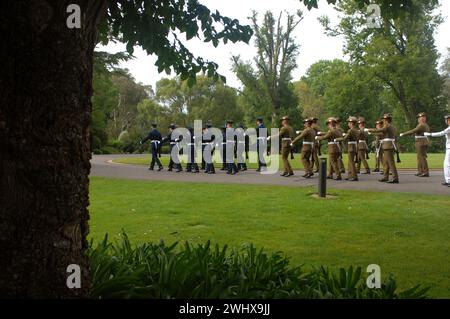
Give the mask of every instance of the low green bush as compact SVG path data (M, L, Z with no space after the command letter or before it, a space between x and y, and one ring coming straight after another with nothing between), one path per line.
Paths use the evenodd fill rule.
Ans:
M103 154L119 154L123 152L119 149L111 146L105 146L100 149L102 155Z
M300 267L290 267L288 258L279 252L270 254L249 244L241 249L229 250L226 245L222 247L216 245L212 247L209 241L201 245L191 245L187 243L176 249L177 243L167 246L163 241L158 244L150 243L139 244L133 247L125 234L123 234L119 243L110 243L107 237L94 248L92 240L88 253L91 264L91 277L93 281L92 298L99 298L381 298L385 299L408 298L426 298L428 289L419 285L409 290L399 291L395 280L392 275L385 279L380 289L369 289L366 284L365 274L360 267L355 268L341 269L337 272L332 271L325 267L318 267L306 272Z

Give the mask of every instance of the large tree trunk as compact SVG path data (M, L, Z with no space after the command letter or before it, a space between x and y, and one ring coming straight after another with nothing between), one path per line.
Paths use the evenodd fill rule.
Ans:
M105 1L46 0L2 0L0 6L0 32L2 39L0 58L2 65L0 73L0 235L0 297L70 297L87 296L90 288L88 260L84 253L87 246L86 236L88 232L88 178L90 167L89 126L90 121L92 85L92 62L96 31L96 24L104 11ZM71 263L81 266L81 289L70 289L66 286L67 268ZM70 13L65 12L71 2L81 6L81 28L68 29L66 20Z

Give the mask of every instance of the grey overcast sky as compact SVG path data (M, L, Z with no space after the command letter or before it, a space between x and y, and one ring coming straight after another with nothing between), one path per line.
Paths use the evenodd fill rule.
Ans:
M338 22L338 15L331 5L326 4L325 0L319 0L319 10L314 9L309 12L299 0L200 0L200 2L212 10L218 10L223 15L238 19L241 24L249 24L248 18L253 10L257 11L260 19L268 9L276 14L283 10L293 14L299 9L303 11L304 18L295 31L296 41L301 45L300 52L297 60L298 66L293 75L295 80L304 75L310 65L319 60L324 59L345 58L342 53L343 39L338 37L328 37L322 32L324 31L317 18L323 15L329 16L333 25ZM239 55L245 60L252 60L256 52L253 41L248 45L242 43L232 44L230 41L227 45L221 44L215 49L210 43L205 43L198 39L193 39L185 42L186 46L196 55L215 62L219 64L219 72L226 76L228 85L239 88L241 84L231 70L231 64L230 59L232 55ZM157 58L153 55L149 56L139 47L135 47L135 59L121 64L122 68L128 68L137 81L155 87L155 83L163 77L168 77L164 72L159 74L154 64ZM440 53L443 57L450 46L450 0L440 0L440 10L445 20L438 30L435 35L435 43ZM125 45L118 43L111 43L104 47L99 46L97 50L104 50L112 53L125 50Z

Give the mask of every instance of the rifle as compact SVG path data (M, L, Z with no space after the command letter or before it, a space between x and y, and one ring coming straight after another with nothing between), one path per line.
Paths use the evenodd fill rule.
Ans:
M321 142L319 139L318 144L318 156L322 156L321 149Z
M399 152L400 151L396 150L397 162L397 163L401 163L400 156L399 157Z

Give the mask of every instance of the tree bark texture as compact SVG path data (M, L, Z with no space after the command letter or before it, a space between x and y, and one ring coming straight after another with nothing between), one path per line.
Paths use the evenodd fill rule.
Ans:
M88 230L88 194L90 163L89 131L92 88L92 63L97 24L104 11L106 0L87 1L65 0L2 0L0 4L0 33L2 40L0 51L1 68L0 73L0 280L0 297L49 298L87 297L90 289L88 260L85 255ZM81 289L66 287L67 268L71 263L81 266ZM66 21L70 14L66 12L68 4L78 4L81 9L81 28L68 28Z

